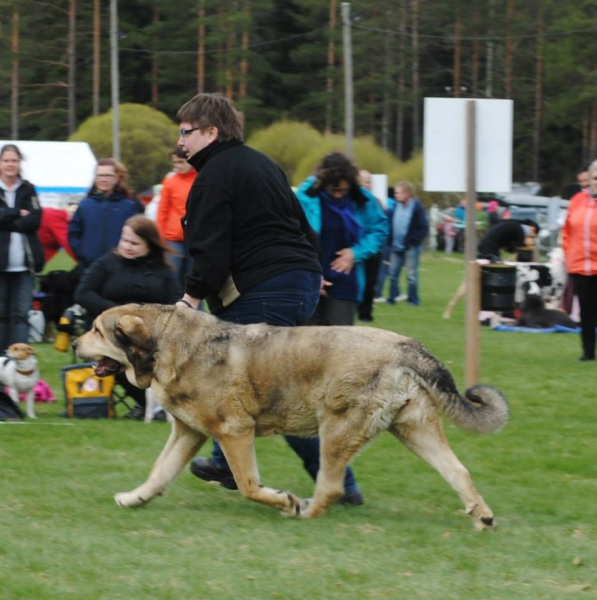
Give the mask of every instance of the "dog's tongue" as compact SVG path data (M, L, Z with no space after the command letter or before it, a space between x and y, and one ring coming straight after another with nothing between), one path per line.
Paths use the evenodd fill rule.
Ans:
M99 377L103 377L114 374L120 371L121 365L116 361L108 357L104 357L97 363L94 369L95 374Z

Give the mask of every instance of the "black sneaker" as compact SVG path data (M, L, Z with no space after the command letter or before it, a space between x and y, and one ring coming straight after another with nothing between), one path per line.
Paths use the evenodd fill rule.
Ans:
M198 457L191 462L190 469L191 473L202 480L218 482L227 489L232 490L238 489L237 485L231 472L228 468L222 468L215 465L210 458Z
M134 420L143 420L144 418L145 412L145 408L139 405L136 405L129 413L124 416L125 419Z
M152 421L155 422L166 422L167 420L167 416L165 410L162 409L157 412L153 415Z
M346 494L338 499L337 502L338 504L350 506L359 506L364 504L364 498L360 492L354 492L356 493Z

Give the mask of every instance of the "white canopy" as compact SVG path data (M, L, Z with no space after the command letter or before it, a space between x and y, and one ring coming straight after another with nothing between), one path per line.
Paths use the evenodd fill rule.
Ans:
M78 201L83 197L92 185L97 161L88 143L84 142L60 142L0 140L0 148L6 144L15 144L23 155L24 159L21 163L21 170L23 178L29 181L36 187L40 200L41 205L45 207L60 207L74 200Z

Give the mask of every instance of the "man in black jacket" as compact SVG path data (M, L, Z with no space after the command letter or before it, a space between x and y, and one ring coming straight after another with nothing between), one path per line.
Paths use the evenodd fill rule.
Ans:
M201 300L206 299L211 313L224 320L243 324L262 323L285 326L303 325L313 313L319 298L322 271L317 252L317 240L281 168L263 154L244 145L242 138L242 118L231 101L219 94L199 94L180 108L177 117L180 128L179 146L187 152L189 162L198 172L188 197L183 224L185 244L192 259L192 267L186 278L185 295L176 305L197 309ZM236 489L236 484L218 444L214 443L212 459L196 458L191 465L192 472L201 479L218 482L230 489ZM288 443L297 451L310 475L314 477L319 467L313 453L294 446L292 436L286 436ZM345 503L362 504L362 498L350 469L345 480Z
M526 219L521 221L515 220L503 220L490 227L478 244L478 249L477 258L490 259L493 263L500 260L500 250L507 250L513 252L524 246L532 246L539 232L539 225L534 221L530 219Z

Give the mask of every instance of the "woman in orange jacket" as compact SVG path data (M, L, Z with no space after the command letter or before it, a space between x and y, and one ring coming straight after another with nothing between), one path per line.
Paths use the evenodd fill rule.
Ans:
M569 204L567 216L562 232L562 244L566 259L567 270L572 279L575 294L579 298L581 323L581 334L583 355L578 360L585 361L595 361L595 354L597 319L597 160L589 166L590 184L589 188L585 188L573 196Z
M184 279L191 266L190 257L185 246L181 221L186 212L186 203L189 192L197 174L193 167L186 160L186 153L178 147L171 153L171 158L174 174L166 177L162 183L156 223L161 235L176 254L170 258L175 268L179 281L184 289Z

